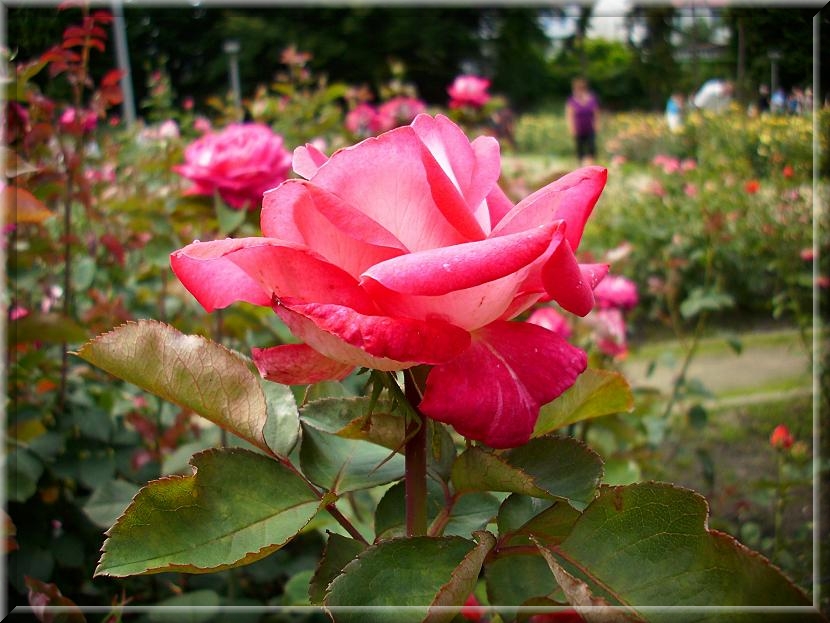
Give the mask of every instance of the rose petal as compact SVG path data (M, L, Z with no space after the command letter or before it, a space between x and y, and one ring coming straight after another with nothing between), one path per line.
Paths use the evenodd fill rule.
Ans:
M295 148L293 155L293 170L299 175L309 180L328 159L324 153L311 144L308 144Z
M260 373L265 379L288 385L300 385L311 384L328 380L342 380L354 369L353 365L341 363L325 357L305 344L289 344L264 349L252 348L252 358Z
M332 155L326 164L318 169L312 180L315 185L337 195L346 203L356 208L381 225L412 251L448 246L469 241L448 219L433 197L438 181L427 176L427 166L433 167L432 178L440 179L441 170L410 126L394 129L376 138L369 138L352 147L342 149ZM444 175L442 193L452 188L451 182ZM452 204L459 214L463 213L463 202L457 201Z
M529 265L562 240L564 227L562 221L509 235L495 237L484 240L407 254L388 260L372 267L363 274L361 284L371 291L376 283L386 289L405 294L435 296L483 284L512 274Z
M566 238L573 249L578 248L586 222L604 187L607 179L607 169L598 166L582 167L569 173L525 198L508 213L494 229L493 235L503 235L529 229L562 218L567 224Z
M326 357L345 363L387 371L404 369L413 365L442 363L451 359L469 346L470 336L467 331L440 320L426 322L405 318L364 315L342 305L307 303L283 299L274 309L295 336Z
M273 298L291 297L320 302L339 302L350 306L364 313L374 313L376 308L352 276L301 246L269 238L244 238L191 244L171 255L171 265L176 275L208 312L238 301L246 301L257 305L270 306Z
M271 296L270 292L237 265L228 259L227 255L246 246L262 244L263 238L243 238L208 242L195 242L171 254L171 268L183 285L209 313L238 301L243 301L262 306L270 306Z
M557 302L565 309L580 316L584 316L591 311L594 305L593 287L602 279L607 272L609 266L600 264L579 265L567 240L557 247L542 269L542 280L549 297Z
M368 267L401 254L405 249L404 245L388 231L359 211L345 203L338 197L303 180L291 180L264 194L261 227L264 236L300 243L318 252L330 262L356 277Z
M491 190L487 197L487 204L490 216L490 222L494 228L515 206L500 186L496 185Z
M496 322L477 332L469 348L450 362L435 367L427 378L425 393L419 408L428 417L451 425L463 436L480 441L494 448L515 447L528 441L536 423L541 405L551 401L571 386L587 365L586 354L547 329L528 323Z
M379 307L390 315L398 315L428 321L437 317L468 330L477 329L503 316L511 305L531 272L538 272L537 261L562 240L562 222L526 232L394 258L372 268L365 273L361 283Z
M434 118L422 113L413 121L412 126L442 170L460 193L471 215L475 217L477 227L465 221L463 225L455 224L472 239L478 239L492 230L489 212L484 201L491 190L497 183L500 173L500 154L498 141L492 137L479 137L471 143L462 130L444 115L436 115Z

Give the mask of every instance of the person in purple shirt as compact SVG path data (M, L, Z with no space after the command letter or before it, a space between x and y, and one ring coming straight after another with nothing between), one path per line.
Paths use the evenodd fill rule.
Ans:
M588 88L587 81L583 78L575 78L572 82L572 93L566 103L566 117L570 133L574 137L577 157L582 165L592 165L596 157L596 133L599 122L599 105L596 97Z

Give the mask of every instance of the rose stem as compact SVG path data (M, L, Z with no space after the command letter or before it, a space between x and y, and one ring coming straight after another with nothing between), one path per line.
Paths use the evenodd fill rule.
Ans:
M426 421L417 409L421 396L415 377L411 370L406 370L404 374L405 384L404 390L406 398L417 417L411 418L406 431L407 439L405 447L405 489L406 511L406 530L407 536L421 536L427 534L426 489L426 476L427 458L426 453L427 431Z

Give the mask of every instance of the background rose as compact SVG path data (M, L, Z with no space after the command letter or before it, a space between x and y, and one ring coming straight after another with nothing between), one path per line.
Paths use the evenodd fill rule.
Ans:
M258 207L265 191L278 185L287 178L291 163L291 154L284 147L282 137L263 124L240 124L230 124L221 132L209 132L189 145L185 151L185 163L174 167L174 171L194 182L187 194L212 195L218 191L222 199L230 206L237 209Z
M291 385L343 378L358 366L393 372L424 363L431 366L420 408L426 416L452 425L463 435L496 447L518 446L530 437L541 405L555 399L586 367L586 355L553 332L531 323L509 321L541 301L555 300L566 310L585 316L594 306L592 289L608 269L603 265L579 265L574 255L586 221L605 184L606 171L598 166L580 169L535 192L514 206L498 185L500 158L497 140L482 136L471 142L448 117L420 115L410 124L336 152L330 159L311 145L295 149L294 170L306 180L289 180L264 195L261 221L263 236L192 244L172 254L171 264L179 279L208 311L240 301L271 307L303 343L253 350L253 358L264 377Z
M485 105L491 98L488 89L490 85L490 81L481 77L470 75L462 75L457 77L447 91L451 99L449 106L454 109L465 106L471 106L475 108L479 108Z

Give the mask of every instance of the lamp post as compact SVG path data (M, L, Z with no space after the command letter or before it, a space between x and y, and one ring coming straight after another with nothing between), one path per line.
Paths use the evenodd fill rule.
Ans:
M234 39L224 41L223 50L229 57L229 76L230 86L233 97L234 107L239 121L242 120L241 89L240 84L238 56L240 49L240 44L238 40Z
M120 82L122 93L122 110L126 124L129 128L135 123L136 115L132 81L131 69L126 29L121 0L113 0L112 5L116 56L119 69L123 72Z
M770 92L774 93L778 86L778 71L779 67L778 64L782 57L781 51L774 49L768 52L768 57L771 63L771 77Z

